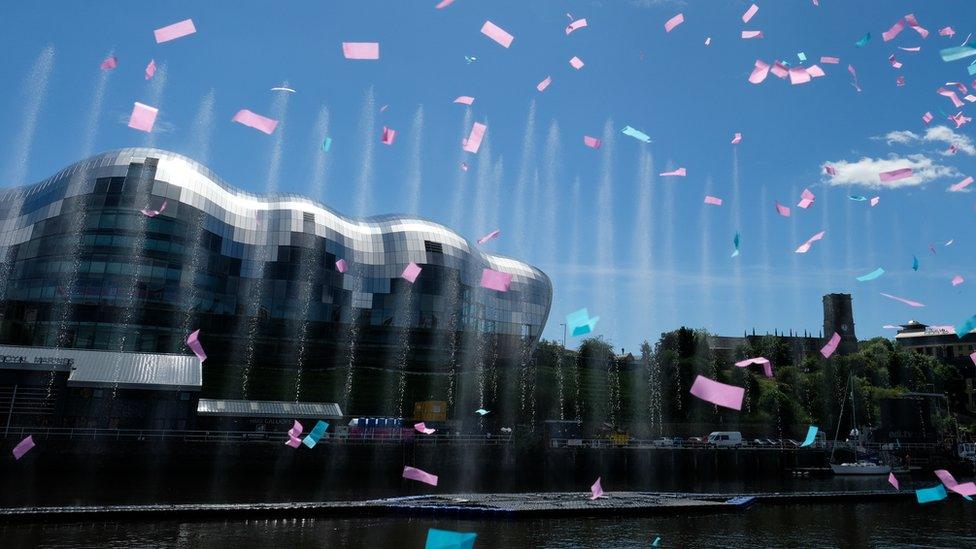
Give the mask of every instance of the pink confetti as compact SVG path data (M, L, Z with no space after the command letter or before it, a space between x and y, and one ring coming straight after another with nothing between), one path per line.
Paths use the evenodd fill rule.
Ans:
M335 264L336 268L339 273L346 273L348 269L348 267L347 263L344 259L340 259L335 262Z
M754 364L763 366L764 374L768 379L773 377L771 361L764 357L757 357L743 360L736 362L735 366L740 368L747 367Z
M890 54L888 58L889 63L893 68L898 69L902 67L903 65L895 58L894 54Z
M963 284L965 280L964 279L961 275L956 275L952 278L951 283L953 287Z
M540 92L544 91L551 83L551 76L548 76L536 85L537 89Z
M575 56L569 60L569 64L574 68L578 70L582 68L584 65L583 61L578 57Z
M32 435L25 438L20 442L12 449L12 453L15 459L15 460L19 460L24 455L35 446Z
M303 431L303 426L298 420L293 420L293 424L292 428L288 432L288 436L295 438L299 437Z
M420 469L414 468L406 465L403 470L402 477L408 479L419 481L436 487L438 483L438 476L426 472Z
M602 140L594 137L583 135L583 141L585 146L595 149L599 149L602 144Z
M925 124L929 124L933 118L933 115L929 112L927 112L923 114L922 118Z
M511 283L512 275L493 270L493 269L484 268L482 274L480 285L481 287L501 292L508 292Z
M905 25L904 18L900 19L894 24L886 31L882 33L882 37L885 42L889 41L893 39L904 29Z
M663 172L658 175L664 177L671 176L686 177L686 168L679 168L669 172Z
M748 79L749 82L753 84L760 84L766 79L770 70L770 66L766 63L760 60L755 60L754 68Z
M804 189L801 194L801 201L796 206L806 210L811 205L815 202L815 195L807 189Z
M890 182L908 178L912 176L913 172L912 168L903 168L886 172L881 172L878 174L881 182Z
M862 90L859 85L858 79L857 77L856 70L853 65L848 65L848 71L852 76L853 80L851 84L855 88L857 92L861 92Z
M566 36L578 29L583 28L588 26L587 22L585 18L571 22L565 29Z
M112 70L116 68L118 64L118 59L114 56L110 56L104 60L100 65L100 70Z
M700 375L698 375L689 391L693 395L701 399L714 404L736 410L741 410L741 407L744 394L744 388L729 385L715 381Z
M718 206L722 206L723 200L720 198L708 195L706 195L704 199L704 203L706 204Z
M452 4L455 0L442 0L442 1L438 3L435 7L435 9L442 9Z
M158 109L135 101L134 107L127 125L131 128L143 131L148 133L152 131L156 117L158 113Z
M812 77L821 77L825 76L825 72L817 65L814 64L806 69L807 73Z
M676 27L684 22L684 18L683 13L679 13L674 16L665 23L664 27L667 33L669 33Z
M822 64L839 64L841 58L837 57L823 56L819 59Z
M415 283L417 278L420 274L422 270L418 265L411 261L405 268L400 276L411 283Z
M952 491L964 496L968 497L976 494L976 483L970 482L959 484L947 470L941 469L933 471L942 482L945 487Z
M777 59L773 64L770 70L773 74L779 78L784 79L788 77L789 73L789 69L779 61Z
M738 132L736 132L733 137L731 141L731 144L735 145L740 143L742 139L742 134Z
M880 201L880 197L878 196L874 197L873 196L870 200L870 205L873 207L877 205Z
M742 19L743 23L748 23L752 18L759 10L758 5L752 4L748 10L742 15Z
M500 230L496 229L497 230L492 231L486 235L477 240L477 244L481 245L493 239L497 238L500 234Z
M384 105L380 107L379 112L382 113L386 111L389 107L389 105L388 104L384 104Z
M787 217L791 217L791 211L789 207L783 205L776 201L775 206L777 212L780 216Z
M167 207L168 201L164 200L159 210L154 210L147 208L139 210L146 216L150 218L156 217L165 211L166 207Z
M381 139L381 143L388 145L392 145L395 139L396 131L385 126L382 128Z
M457 104L472 105L474 101L474 97L466 96L458 96L453 102Z
M929 31L926 29L920 26L914 15L915 14L909 14L904 17L905 22L923 38L927 38Z
M948 89L944 87L940 87L937 91L937 93L950 99L955 107L959 108L965 105L958 97L955 91Z
M972 121L972 118L964 116L962 112L960 112L955 115L949 117L949 119L953 121L956 125L957 129L968 123Z
M414 428L416 431L426 435L434 434L437 430L432 428L427 428L424 422L414 424Z
M148 63L145 69L145 79L147 80L151 79L154 75L156 71L156 65L154 59Z
M490 38L505 48L509 48L514 38L513 36L487 19L481 29L481 33Z
M921 303L899 297L884 293L881 293L881 295L890 299L901 302L912 307L924 307L925 305Z
M836 170L833 166L827 165L824 168L826 173L831 176L836 176Z
M199 340L200 329L198 329L190 334L187 338L186 343L187 345L200 361L202 363L208 358Z
M903 50L903 51L916 53L920 51L922 47L918 46L915 46L917 47L899 47L899 49Z
M764 38L762 31L752 31L743 30L741 33L741 38L743 39Z
M379 59L380 51L378 42L342 42L342 49L344 58L354 60L375 60Z
M834 332L827 344L822 347L820 351L821 354L825 359L829 359L836 350L841 340L841 336L836 332Z
M253 128L269 135L275 131L278 121L257 114L247 109L243 109L238 111L232 119L232 121L239 123L245 126Z
M974 178L971 176L969 176L964 179L958 183L954 184L950 186L949 191L954 192L960 192L974 182Z
M480 146L487 128L485 125L475 122L471 130L467 139L466 138L462 144L462 150L473 153L477 153L480 148Z
M590 500L595 500L599 498L604 496L604 492L602 488L601 479L603 477L598 477L594 483L591 487L591 493Z
M896 78L896 86L900 87L905 85L905 77L903 76L899 76L897 77Z
M888 482L897 490L901 489L900 488L899 482L895 476L894 473L889 473Z
M183 37L195 33L196 31L192 18L155 30L154 33L155 39L157 43L162 43Z
M807 253L811 247L814 242L821 240L824 236L826 231L825 230L817 233L811 237L797 248L794 253Z
M938 33L941 36L952 37L956 34L954 30L953 30L951 26L947 26L939 30Z
M791 85L796 85L806 83L811 81L811 77L805 68L801 67L791 67L789 70Z

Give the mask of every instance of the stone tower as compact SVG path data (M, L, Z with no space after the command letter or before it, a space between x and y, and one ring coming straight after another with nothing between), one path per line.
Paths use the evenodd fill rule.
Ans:
M832 337L834 332L838 333L842 338L836 352L843 356L858 351L858 342L856 337L852 306L852 298L850 294L834 293L823 296L823 309L824 327L823 336L825 341Z

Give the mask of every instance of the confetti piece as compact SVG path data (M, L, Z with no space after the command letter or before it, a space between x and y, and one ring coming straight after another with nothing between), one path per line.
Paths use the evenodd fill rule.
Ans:
M493 270L493 269L484 268L481 276L480 286L484 288L494 290L500 292L508 292L511 283L512 275Z
M477 240L477 244L481 245L493 239L497 238L500 234L500 230L497 229L492 231L486 235Z
M822 56L820 59L820 63L825 64L839 64L841 58L837 57Z
M474 549L474 545L477 537L477 533L466 533L441 530L430 528L426 539L425 549Z
M904 18L900 19L894 24L886 31L882 33L882 37L885 42L889 41L893 39L904 29L905 25Z
M811 446L814 442L819 429L818 426L810 425L804 442L799 446L803 447L807 447Z
M821 77L825 76L824 71L817 65L812 65L806 69L807 73L812 77Z
M297 437L299 437L303 431L303 427L301 423L295 420L293 426L288 432L288 440L285 444L293 448L297 448L301 443L301 439Z
M902 67L902 63L898 62L893 53L888 58L889 63L893 68L898 69Z
M757 357L742 360L735 363L736 367L744 368L754 364L763 366L764 374L767 378L773 378L772 367L770 360L764 357Z
M685 177L686 175L686 169L682 167L672 171L660 173L659 176L666 177L670 176Z
M480 408L476 410L475 413L481 416L484 416L490 413L488 410L481 408Z
M923 114L922 118L925 124L929 124L932 119L933 119L933 115L929 112L927 112Z
M848 71L852 76L852 81L851 85L855 88L857 92L861 92L862 90L859 85L858 79L857 77L856 70L853 65L848 65Z
M117 57L111 56L102 61L100 65L100 69L104 71L107 70L113 70L118 66L118 62Z
M473 125L468 137L462 144L463 151L474 153L476 154L480 148L487 126L483 124L475 122Z
M598 477L594 483L591 487L591 493L590 500L595 500L599 498L604 496L604 492L602 488L601 479L603 477Z
M405 479L409 479L425 483L436 487L438 483L438 476L431 474L419 469L408 466L404 466L402 477Z
M777 201L775 205L776 210L779 215L785 217L791 217L791 212L790 208L781 204Z
M537 89L540 92L544 91L551 83L551 76L548 76L536 85Z
M742 134L738 132L736 132L733 137L731 141L731 144L735 145L741 142L742 138Z
M915 46L917 47L898 47L898 49L908 52L918 53L922 48L919 46Z
M849 200L854 201L867 201L867 197L865 197L861 195L849 195Z
M566 324L572 336L574 337L592 332L600 317L589 317L587 308L583 308L572 313L566 316L567 323Z
M458 96L453 102L457 104L472 105L475 99L469 96Z
M748 23L752 18L759 10L758 5L752 4L748 9L742 16L743 23Z
M431 428L427 428L424 422L414 424L414 429L418 432L428 435L435 433L436 429Z
M196 30L192 19L187 19L156 30L154 32L155 39L157 43L162 43L177 39L195 33Z
M442 1L438 3L435 7L435 9L442 9L452 4L455 0L442 0Z
M509 48L514 38L513 36L493 23L489 20L486 20L481 29L481 33L492 39L494 41L505 48Z
M202 363L208 358L199 340L200 329L198 329L190 334L187 338L186 343L187 345L200 361Z
M711 205L720 206L723 204L723 200L720 198L708 195L706 195L704 199L704 203Z
M952 278L951 283L953 287L963 284L965 280L964 279L961 275L956 275Z
M665 23L664 27L667 33L669 33L676 27L684 22L684 18L683 13L679 13L674 16Z
M939 30L938 33L941 36L952 37L956 34L954 30L953 30L951 26L947 26Z
M862 282L874 280L882 276L886 271L882 268L877 268L877 269L867 274L860 276L856 278L857 281Z
M965 58L976 55L976 43L968 42L961 46L946 48L939 51L940 55L944 62L949 62Z
M583 141L585 146L595 149L599 149L602 145L602 140L594 137L583 135Z
M801 194L801 199L797 206L803 209L806 209L815 202L815 195L807 189L804 189Z
M917 489L916 492L917 503L922 504L942 500L947 498L947 494L945 488L941 484L931 488Z
M868 44L871 38L871 34L870 32L865 34L862 38L855 42L855 46L858 47L863 47Z
M755 60L754 68L748 79L749 82L753 84L760 84L766 79L770 70L770 66L766 63L760 60Z
M310 449L315 447L315 446L325 435L329 425L326 421L319 420L307 436L302 441L303 444Z
M569 64L574 68L578 70L582 68L584 65L583 61L579 58L575 56L569 60Z
M165 211L166 207L167 207L168 201L164 200L159 210L155 210L147 208L139 210L141 213L150 218L156 217Z
M128 124L129 127L135 129L149 133L153 128L158 113L158 109L138 102L135 102Z
M762 31L752 31L743 30L741 33L741 39L745 39L764 38Z
M744 389L742 388L714 381L698 374L689 392L700 399L717 405L740 411L744 394Z
M961 192L968 186L973 183L974 179L972 176L969 176L964 179L958 183L954 184L949 187L949 192Z
M622 130L622 133L644 142L647 143L651 143L651 139L647 134L629 126L625 126Z
M964 337L975 329L976 329L976 315L973 315L959 324L955 326L955 332L958 338L962 338Z
M570 23L565 29L566 36L577 30L588 26L587 22L585 18L579 19Z
M903 76L899 76L897 77L896 78L896 86L900 87L905 85L905 77Z
M814 242L821 240L825 234L825 230L817 233L811 237L797 248L794 253L807 253Z
M246 109L243 109L238 111L232 119L232 121L239 123L245 126L253 128L267 134L273 133L279 121L264 117Z
M908 178L912 176L913 172L912 168L903 168L886 172L881 172L878 174L881 182L890 182Z
M903 303L912 307L924 307L925 305L919 302L914 301L902 298L885 293L881 293L880 295L899 302Z
M147 80L151 79L154 75L156 71L156 65L154 60L151 60L148 64L145 69L145 79Z
M789 74L791 85L796 85L811 82L811 75L802 67L793 67L789 69Z
M734 250L730 257L737 257L740 253L740 235L737 231L733 239L733 244Z
M802 62L803 62L807 61L807 57L805 53L803 52L798 52L797 55L798 59Z
M888 481L896 490L900 489L900 486L898 481L894 474L895 473L889 473Z
M937 91L938 94L948 98L952 101L954 107L958 108L964 106L964 104L958 97L955 91L948 89L944 87L940 87Z
M376 60L380 58L379 42L343 42L342 47L344 58L352 60Z
M388 127L384 126L381 133L381 143L388 145L392 145L395 139L396 131Z
M335 264L337 271L340 273L346 273L348 269L348 267L347 262L343 259L338 259Z
M871 207L873 207L877 206L880 201L880 197L873 197L870 199L870 203Z
M332 144L332 138L330 137L326 137L323 142L322 148L323 147L324 152L329 152L330 149Z
M420 274L422 270L418 265L411 261L405 268L401 274L401 277L411 283L414 283Z
M919 261L917 257L913 255L913 262L912 269L917 272L919 269Z
M704 44L706 45L704 46L710 46L711 41L711 37L707 37Z

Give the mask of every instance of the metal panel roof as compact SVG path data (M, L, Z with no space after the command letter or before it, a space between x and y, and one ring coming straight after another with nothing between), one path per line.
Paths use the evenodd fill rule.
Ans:
M0 346L0 357L10 360L0 360L0 368L5 369L39 370L39 369L64 371L71 368L67 383L69 387L117 387L125 389L200 391L202 384L202 367L200 361L193 355L155 354L38 347Z
M253 417L268 418L319 419L340 419L342 415L339 405L334 403L270 401L207 399L201 398L198 403L197 414L204 416Z

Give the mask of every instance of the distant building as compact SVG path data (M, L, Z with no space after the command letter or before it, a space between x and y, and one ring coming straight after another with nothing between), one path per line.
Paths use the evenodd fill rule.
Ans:
M934 358L944 363L957 367L965 382L965 392L967 397L966 408L971 412L976 412L976 330L958 338L954 326L930 326L913 319L901 326L894 340L902 347Z

